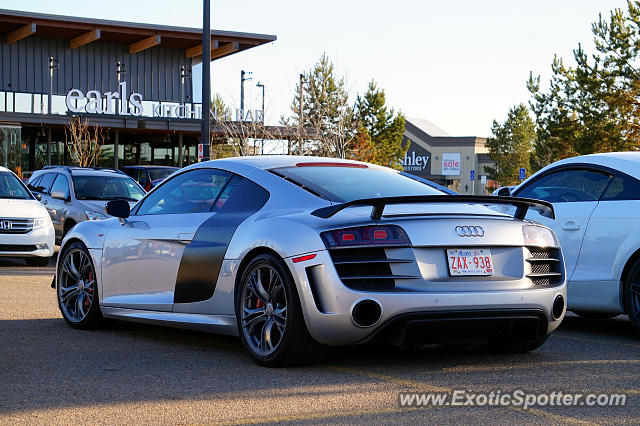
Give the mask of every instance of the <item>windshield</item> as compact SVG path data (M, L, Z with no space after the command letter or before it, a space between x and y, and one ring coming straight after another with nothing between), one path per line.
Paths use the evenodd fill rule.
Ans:
M28 191L15 175L11 173L7 172L0 172L0 199L32 199L32 197Z
M72 177L76 199L83 200L108 200L123 199L129 201L138 201L144 196L144 192L132 178L123 176L108 176L74 175Z
M174 172L178 168L157 168L155 169L148 169L149 176L151 181L154 181L160 179L164 179Z
M376 168L354 167L318 166L311 166L307 167L289 167L276 169L275 172L322 196L334 201L345 202L360 199L399 196L432 195L441 195L445 193L428 185L402 175L400 173Z

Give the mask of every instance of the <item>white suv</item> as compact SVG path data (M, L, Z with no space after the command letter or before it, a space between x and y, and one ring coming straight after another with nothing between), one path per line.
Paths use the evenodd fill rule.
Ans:
M0 167L0 256L19 257L24 258L29 266L44 266L48 264L50 257L54 254L55 242L54 228L48 212L32 194L17 176L7 168Z

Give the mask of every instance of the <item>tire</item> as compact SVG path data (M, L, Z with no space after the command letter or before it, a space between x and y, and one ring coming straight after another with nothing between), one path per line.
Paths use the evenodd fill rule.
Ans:
M518 336L513 336L506 339L495 339L486 343L480 347L481 351L491 353L500 353L507 354L524 353L535 350L541 346L546 342L548 335L547 335L530 338Z
M628 274L624 284L623 292L625 311L628 316L631 323L636 332L640 334L640 259L636 259Z
M284 262L279 258L271 254L260 254L250 260L243 270L235 291L235 307L238 329L242 344L256 364L268 367L282 367L308 364L318 359L324 352L324 348L313 339L307 330L295 284Z
M63 317L67 324L76 329L91 329L98 328L104 322L99 305L99 300L95 269L89 253L83 243L75 242L65 247L60 256L57 273L57 286L56 290L58 305Z
M50 257L32 257L30 258L25 258L25 260L28 266L35 267L43 267L48 265L50 261Z
M613 318L619 315L618 313L593 312L574 311L574 313L583 318L588 319L606 319Z

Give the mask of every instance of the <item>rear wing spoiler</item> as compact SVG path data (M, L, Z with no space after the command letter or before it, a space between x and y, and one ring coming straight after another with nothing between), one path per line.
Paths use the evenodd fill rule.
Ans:
M345 208L353 206L372 206L371 219L378 220L382 217L385 205L396 204L442 203L496 205L509 205L517 207L514 216L515 219L523 220L529 208L537 211L543 216L551 219L555 219L554 209L551 203L545 201L522 198L503 196L480 196L458 195L427 195L423 196L409 196L387 197L354 200L343 203L322 208L315 210L311 214L317 217L326 219L331 217Z

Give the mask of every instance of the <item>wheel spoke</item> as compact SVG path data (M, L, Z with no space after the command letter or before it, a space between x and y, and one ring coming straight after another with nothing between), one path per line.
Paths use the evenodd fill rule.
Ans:
M255 309L250 309L244 306L244 314L242 319L243 321L243 326L251 331L255 325L259 322L263 321L265 318L265 311L264 307Z
M274 346L272 339L272 333L271 333L273 325L273 319L268 319L263 327L262 337L265 353L267 353L267 345L268 347L268 353L273 352Z
M80 321L84 315L83 316L82 310L84 298L83 293L79 293L77 299L76 297L74 317L77 321Z
M67 303L72 297L73 296L77 294L77 286L74 286L70 287L65 287L60 289L60 302L66 305Z
M632 283L630 287L630 289L633 294L640 295L640 283Z
M73 279L77 281L81 279L79 272L77 270L73 264L73 260L72 259L73 255L69 255L65 260L63 264L63 271L70 275Z

